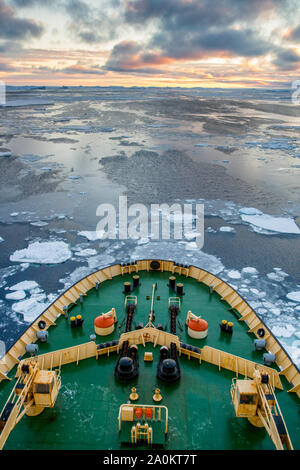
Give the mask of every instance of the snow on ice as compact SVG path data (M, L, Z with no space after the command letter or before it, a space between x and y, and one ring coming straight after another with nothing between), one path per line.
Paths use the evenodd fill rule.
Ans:
M67 243L60 241L51 241L49 242L35 242L31 244L27 248L15 251L10 257L10 261L21 262L25 262L41 264L57 264L62 263L66 261L72 257L72 253Z
M242 220L248 223L253 227L255 231L261 231L261 229L273 232L291 234L300 234L300 229L292 218L280 217L276 217L269 215L265 214L253 215L246 215L242 214L241 216Z

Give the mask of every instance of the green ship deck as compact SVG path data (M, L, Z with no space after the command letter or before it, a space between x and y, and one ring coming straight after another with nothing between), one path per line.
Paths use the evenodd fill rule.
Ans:
M155 404L152 398L156 387L160 388L163 399L160 404L168 408L169 419L167 436L163 436L155 423L157 431L152 448L162 445L166 449L271 449L275 448L265 429L252 426L248 420L236 417L230 393L231 383L237 372L194 357L180 354L181 377L178 383L168 384L158 380L156 376L160 347L150 342L138 345L139 373L137 378L127 383L120 383L115 379L114 371L118 358L117 352L84 359L79 356L75 362L60 365L62 385L54 407L45 409L42 414L35 417L24 416L12 431L7 440L4 449L101 449L110 450L131 448L130 444L124 444L127 422L119 434L118 417L120 405L130 402L131 387L136 387L139 398L137 402L151 406ZM157 282L153 305L155 316L154 325L161 323L166 331L170 332L170 312L168 308L168 298L176 295L168 286L169 277L174 269L171 261L163 270L150 270L148 265L140 265L138 271L122 274L120 265L105 282L101 279L97 289L90 283L86 288L86 294L74 302L70 301L75 291L70 288L68 319L63 315L62 304L56 306L58 317L54 321L42 315L30 328L35 327L39 319L46 318L49 337L46 343L37 342L40 355L61 349L90 342L90 335L94 333L94 318L115 308L118 320L113 333L106 337L96 336L96 345L119 339L125 328L123 320L125 315L123 286L125 281L131 281L134 274L139 274L141 284L132 294L137 296L137 307L134 314L132 331L140 323L147 324L151 303L152 285ZM235 303L236 309L231 307L234 298L222 299L215 282L208 279L208 284L189 271L189 277L175 270L176 281L184 284L184 294L181 298L181 309L178 316L177 333L180 342L195 346L202 349L207 346L238 356L258 364L263 364L263 351L256 351L253 342L257 335L257 328L262 326L260 319L256 317L255 329L248 321L239 321L243 315L239 309L241 302ZM299 399L296 393L287 393L288 390L299 391L297 373L291 381L287 371L293 370L294 366L285 352L263 324L268 336L267 349L277 348L275 370L287 373L279 375L283 389L276 387L276 396L285 420L294 448L300 449ZM14 363L7 356L2 362L2 381L0 385L0 403L2 408L15 383L16 364L24 355L16 353L17 344L10 351L11 357L16 357ZM205 339L194 339L188 336L185 321L189 310L209 322L208 335ZM221 333L219 325L223 319L233 322L233 335ZM83 327L70 328L70 317L79 314L84 318ZM153 352L153 362L144 362L144 351ZM144 443L134 446L138 449L148 448ZM210 283L215 285L214 291L210 294ZM195 267L199 272L209 274ZM3 380L8 377L14 380ZM8 366L4 373L4 365Z

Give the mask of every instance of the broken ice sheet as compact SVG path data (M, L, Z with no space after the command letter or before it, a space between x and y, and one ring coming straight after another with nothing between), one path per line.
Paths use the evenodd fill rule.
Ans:
M35 242L31 244L25 249L17 250L10 256L10 261L21 262L26 262L40 264L57 264L62 263L66 261L71 258L72 254L68 244L62 241L51 241L49 242Z

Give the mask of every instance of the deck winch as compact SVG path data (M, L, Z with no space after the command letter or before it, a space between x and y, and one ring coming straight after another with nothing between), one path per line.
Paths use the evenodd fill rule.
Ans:
M128 381L133 379L137 377L139 368L138 357L138 347L134 344L130 346L128 341L124 341L122 345L121 350L118 361L116 365L114 374L116 379L120 381ZM125 332L131 331L132 322L134 313L137 305L136 296L127 296L125 300L126 314L126 321Z

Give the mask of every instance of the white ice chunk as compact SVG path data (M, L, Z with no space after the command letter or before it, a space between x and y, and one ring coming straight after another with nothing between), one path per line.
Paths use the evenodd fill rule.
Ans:
M201 235L200 234L199 232L189 231L191 232L186 232L184 235L187 240L191 240Z
M259 210L255 208L251 207L244 207L240 209L239 208L239 213L245 215L262 215L263 213Z
M88 249L84 249L77 251L76 251L75 255L80 257L84 257L96 255L97 254L97 250L93 249L90 249L86 248Z
M239 271L235 270L230 270L227 274L229 275L227 276L233 279L240 279L241 277L241 275Z
M220 233L221 232L234 233L236 232L234 228L232 227L227 226L223 226L219 228Z
M294 291L289 293L285 296L289 299L293 301L300 302L300 291Z
M139 240L138 238L137 244L139 245L143 245L149 243L149 239L147 238L140 238Z
M278 308L274 307L270 309L270 311L273 315L278 316L281 314L281 310Z
M196 242L188 242L190 243L186 243L186 250L197 250L198 248L198 246Z
M258 273L257 269L253 267L246 267L242 269L242 273L244 274L248 274L253 275Z
M90 241L96 241L94 240L102 239L105 232L104 230L99 230L101 231L82 231L77 234L80 236L82 236L86 238Z
M47 222L41 221L37 221L35 222L31 222L30 225L40 227L47 226L48 224Z
M89 267L90 268L94 268L92 269L108 266L114 263L115 260L116 259L109 255L98 255L96 256L91 257L87 259Z
M284 326L275 325L275 326L270 329L272 329L272 333L277 337L281 337L288 338L292 336L296 330L293 326L289 324L285 324Z
M282 271L275 271L277 272L272 272L267 274L267 277L273 281L282 282L283 278L289 275L287 274Z
M50 242L35 242L31 244L27 248L20 250L15 251L10 257L10 261L21 262L25 262L41 264L57 264L62 263L66 261L71 258L72 254L68 244L62 241L54 241Z
M260 229L264 229L272 232L294 234L300 234L300 229L292 218L279 217L275 217L270 215L264 214L259 215L242 215L242 220Z
M0 235L0 243L4 241L4 240Z
M15 303L11 306L13 311L18 313L23 314L24 320L26 322L31 322L35 320L43 311L47 306L47 304L37 302L37 300L29 298L29 299L19 302Z
M19 290L6 294L5 298L8 300L21 300L25 298L26 296L26 294L24 290Z
M35 281L30 281L26 280L18 283L10 287L9 290L18 291L18 290L22 290L26 291L34 289L38 287L38 283Z

